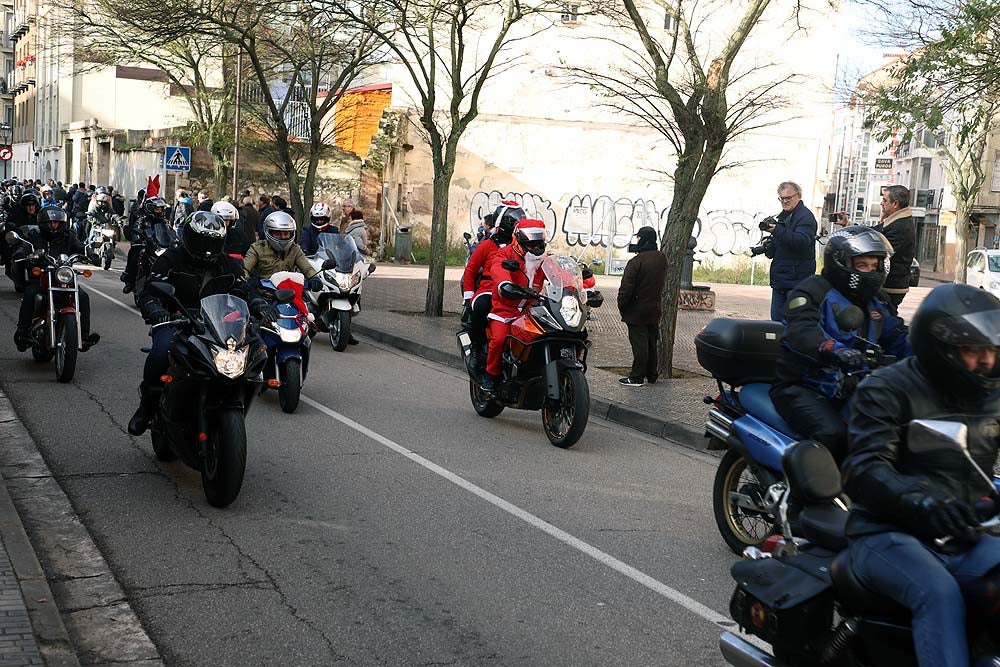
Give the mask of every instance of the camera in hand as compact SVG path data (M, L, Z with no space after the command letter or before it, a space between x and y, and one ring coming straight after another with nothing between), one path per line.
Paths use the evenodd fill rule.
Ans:
M773 236L769 235L762 237L759 245L750 248L750 255L753 257L763 254L770 259L774 258ZM758 226L760 231L767 232L770 226L778 224L777 220L772 215L760 221Z

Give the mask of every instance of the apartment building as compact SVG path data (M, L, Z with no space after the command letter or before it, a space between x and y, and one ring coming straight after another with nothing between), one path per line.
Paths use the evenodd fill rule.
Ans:
M35 64L37 57L35 24L36 6L35 0L13 0L13 15L8 23L10 40L13 48L13 64L7 75L7 89L13 100L13 108L11 121L13 158L10 164L12 175L20 178L33 177L35 173L34 136L35 114Z

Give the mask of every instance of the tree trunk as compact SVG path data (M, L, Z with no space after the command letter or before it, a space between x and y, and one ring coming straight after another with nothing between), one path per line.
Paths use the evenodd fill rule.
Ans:
M221 199L228 191L229 174L228 155L213 153L213 179L215 199Z
M956 207L955 229L956 239L955 248L956 256L955 273L954 282L960 284L966 282L967 275L966 270L967 241L969 230L969 215L972 205L970 204L959 203Z
M289 205L293 213L300 213L302 209L302 197L299 185L300 181L291 153L287 130L281 129L275 133L275 146L279 157L281 168L285 176L289 195Z
M425 303L425 315L439 317L443 314L444 280L446 264L450 186L455 169L458 141L461 131L457 133L453 131L445 145L440 145L440 137L431 133L432 153L434 169L432 218L427 293Z

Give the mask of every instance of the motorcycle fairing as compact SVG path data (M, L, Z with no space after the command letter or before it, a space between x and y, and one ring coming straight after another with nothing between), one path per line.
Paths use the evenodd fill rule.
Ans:
M782 470L781 459L785 450L796 442L796 439L781 433L772 427L750 414L746 414L733 421L733 430L746 449L746 454L749 458L779 474Z

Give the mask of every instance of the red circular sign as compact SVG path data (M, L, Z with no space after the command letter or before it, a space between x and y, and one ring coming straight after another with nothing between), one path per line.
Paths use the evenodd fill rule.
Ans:
M0 146L0 161L8 161L12 159L13 155L12 150L10 146Z

